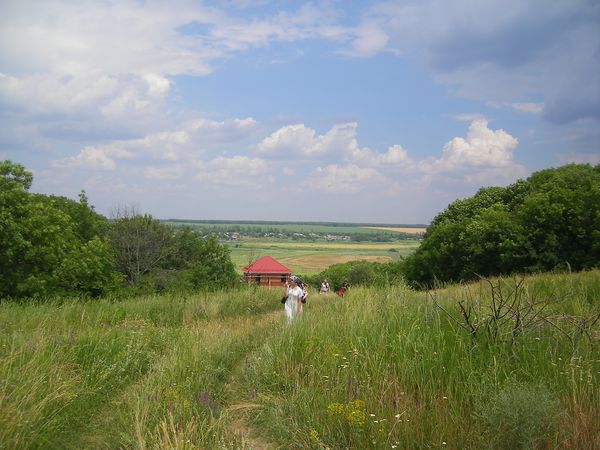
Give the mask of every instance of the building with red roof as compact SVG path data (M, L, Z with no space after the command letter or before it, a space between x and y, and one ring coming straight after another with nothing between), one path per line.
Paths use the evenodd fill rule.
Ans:
M243 272L244 280L250 283L254 283L260 286L283 286L288 278L293 272L270 256L262 256L251 264L243 268Z

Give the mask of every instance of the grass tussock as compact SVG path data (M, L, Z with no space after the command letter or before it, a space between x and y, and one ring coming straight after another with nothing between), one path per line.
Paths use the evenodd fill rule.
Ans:
M333 295L311 295L302 318L290 326L285 323L277 291L253 289L188 296L152 296L129 300L61 301L39 305L0 304L0 440L6 448L118 448L161 449L270 447L275 448L593 448L600 439L600 362L598 322L593 320L600 307L600 271L575 274L542 275L525 279L483 280L475 284L447 286L430 293L412 291L408 287L351 289L343 299ZM509 299L506 309L493 308L499 298ZM474 334L468 324L478 327Z

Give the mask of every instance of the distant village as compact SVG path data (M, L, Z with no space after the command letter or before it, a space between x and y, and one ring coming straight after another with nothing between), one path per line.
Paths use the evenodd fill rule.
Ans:
M273 232L268 232L260 235L252 234L252 237L260 237L278 239L284 239L303 240L307 239L312 240L341 241L348 241L352 240L350 235L345 235L323 234L311 232L309 233L301 233L295 232L291 233ZM224 240L237 241L244 235L238 232L221 232L216 234L219 240Z

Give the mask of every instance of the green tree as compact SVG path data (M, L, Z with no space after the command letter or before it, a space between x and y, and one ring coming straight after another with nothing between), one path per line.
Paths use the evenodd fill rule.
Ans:
M14 163L9 160L0 161L0 193L8 190L17 189L23 191L27 191L31 186L33 179L32 173L28 171L20 164Z
M87 282L80 282L77 278L77 263L85 263L94 258L103 260L109 256L107 252L95 236L91 240L77 232L81 224L77 220L78 215L70 215L69 211L88 208L87 214L91 214L88 206L79 204L67 199L28 193L33 177L23 166L5 160L0 165L0 297L35 297L55 295L61 293L81 293L98 295L108 288L109 282L95 282L103 279L108 280L114 272L110 263L92 266L86 273ZM63 269L72 261L70 270Z
M220 288L232 286L238 278L233 264L230 257L230 251L228 247L219 243L214 235L206 239L201 240L200 245L197 244L197 249L192 258L188 260L187 279L193 288L203 290L215 290Z
M597 236L600 231L600 166L595 166L570 164L557 169L549 169L534 173L528 180L530 194L515 208L516 220L520 222L524 228L524 232L530 244L532 253L532 270L549 270L560 264L568 264L575 270L593 267L599 263L600 257Z
M57 269L57 283L60 293L81 292L94 296L99 296L115 290L123 278L115 270L115 262L107 242L96 236L71 252L63 259Z
M480 210L466 225L463 235L462 244L464 248L462 267L459 274L460 278L471 279L474 273L480 274L509 273L529 266L529 244L524 234L524 230L520 223L512 219L506 206L497 202L490 207Z
M413 285L431 285L436 281L455 281L472 278L478 274L483 276L503 274L514 272L531 272L568 266L575 270L596 267L600 262L600 166L570 164L563 167L536 172L526 180L520 180L506 188L494 187L480 189L475 196L454 202L434 218L419 249L405 261L403 272Z
M52 203L53 207L67 214L71 219L75 226L74 231L83 241L87 241L97 236L102 237L106 236L109 226L108 220L103 216L95 212L94 207L90 205L87 197L85 191L82 190L78 196L79 200L78 202L72 200L65 197L49 195L49 199Z
M124 213L111 224L108 234L110 243L117 269L122 273L129 284L134 284L144 275L164 266L164 262L171 258L175 252L174 229L149 215L143 215Z

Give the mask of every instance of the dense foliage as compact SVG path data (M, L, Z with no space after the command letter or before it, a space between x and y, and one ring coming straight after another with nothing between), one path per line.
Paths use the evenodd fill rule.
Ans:
M84 193L80 194L78 202L62 197L34 194L28 192L34 177L22 165L3 160L0 164L0 298L44 297L66 295L100 296L116 290L126 289L137 293L157 290L203 290L232 285L236 278L235 270L230 258L228 248L218 243L215 238L204 239L201 235L188 229L177 230L147 215L126 215L111 222L95 212Z
M107 243L102 237L108 225L107 220L94 212L88 204L84 192L80 196L79 202L60 197L31 194L28 190L33 179L32 174L20 165L5 161L0 164L0 297L15 297L79 294L100 295L114 286L118 276Z
M552 270L560 267L580 270L600 266L600 166L570 164L562 167L540 171L505 188L497 187L481 188L474 197L456 201L435 217L428 229L424 240L414 255L407 258L404 269L407 278L413 285L430 285L435 281L455 281L474 278L478 275L486 276L519 272L535 272Z
M377 286L379 287L388 286L404 282L401 272L402 266L402 260L384 263L372 262L361 260L331 265L325 270L316 275L303 277L303 280L317 289L319 289L322 281L326 279L333 290L336 291L343 285L350 286Z

